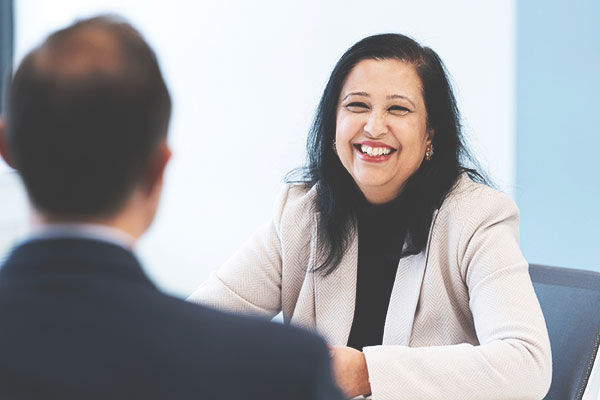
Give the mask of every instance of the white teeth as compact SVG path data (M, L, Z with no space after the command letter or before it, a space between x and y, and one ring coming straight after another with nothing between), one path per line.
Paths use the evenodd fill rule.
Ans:
M379 147L374 148L366 145L361 145L360 148L361 152L362 152L372 157L375 157L383 155L387 155L391 153L392 149L389 148Z

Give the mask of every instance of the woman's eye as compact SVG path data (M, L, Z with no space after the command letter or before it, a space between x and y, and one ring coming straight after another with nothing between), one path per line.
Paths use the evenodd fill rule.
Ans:
M409 113L410 111L408 108L400 106L392 106L387 109L393 114L398 115L405 115Z
M363 112L367 111L369 107L364 103L360 102L353 102L349 103L345 106L349 111L354 112Z

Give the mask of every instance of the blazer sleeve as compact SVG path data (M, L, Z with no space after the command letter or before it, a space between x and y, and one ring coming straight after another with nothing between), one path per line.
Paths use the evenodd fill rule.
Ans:
M480 200L459 217L463 220L454 222L462 227L453 259L468 289L470 310L472 314L479 345L462 344L433 347L376 346L364 348L374 400L429 399L527 399L538 400L543 398L549 387L551 379L551 352L545 321L531 282L527 263L521 253L518 242L518 208L508 196L496 194Z
M211 273L208 279L195 290L187 300L228 312L247 314L264 317L269 319L281 312L281 289L282 269L281 246L278 228L282 213L285 208L289 192L289 186L287 186L277 200L273 219L261 227L216 271Z

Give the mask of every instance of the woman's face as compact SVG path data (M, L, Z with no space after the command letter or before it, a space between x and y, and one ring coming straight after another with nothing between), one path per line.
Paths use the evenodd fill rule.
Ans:
M379 204L391 201L401 192L407 180L419 167L423 161L426 149L433 138L433 132L428 131L426 110L423 97L420 79L413 65L394 59L383 60L362 60L350 72L343 86L338 103L336 122L336 147L339 158L369 202Z

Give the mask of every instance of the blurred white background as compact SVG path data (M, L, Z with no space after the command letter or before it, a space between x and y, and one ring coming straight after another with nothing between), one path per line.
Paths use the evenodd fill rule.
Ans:
M170 139L174 155L168 171L163 201L154 225L138 246L138 252L151 276L162 289L179 296L186 296L230 255L256 228L270 217L271 206L287 172L303 163L306 134L323 88L336 61L349 46L367 35L386 32L404 33L433 48L445 62L453 79L467 135L472 147L499 187L512 194L514 186L514 26L515 20L514 1L434 0L411 2L382 0L360 1L260 1L222 0L217 2L114 0L15 0L16 63L51 31L69 24L78 18L109 12L121 14L142 32L157 53L174 102ZM26 231L27 204L17 176L0 163L0 255Z

